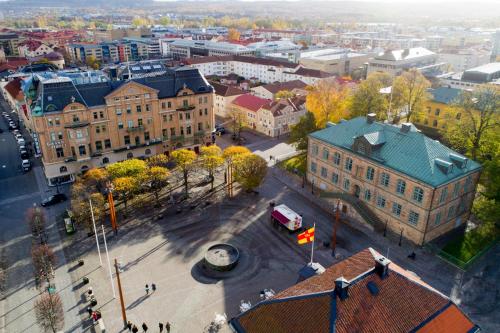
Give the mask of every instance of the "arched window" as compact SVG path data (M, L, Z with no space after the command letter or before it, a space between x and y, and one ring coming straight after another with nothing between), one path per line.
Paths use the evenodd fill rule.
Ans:
M150 155L151 154L151 150L150 149L146 149L145 152L146 155Z
M104 157L102 161L103 164L105 164L109 163L109 158L108 157Z
M67 167L65 166L61 166L60 169L60 173L68 172L67 171Z
M133 158L133 154L134 153L130 152L128 154L127 152L127 157L128 159Z
M396 192L400 194L404 194L406 186L406 182L400 179L399 179L397 183Z
M90 168L86 165L84 165L81 167L81 171L84 173Z

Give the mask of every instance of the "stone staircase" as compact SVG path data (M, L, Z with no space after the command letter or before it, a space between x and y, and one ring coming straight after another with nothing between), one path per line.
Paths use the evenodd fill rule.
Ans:
M347 203L368 223L373 226L375 230L380 231L384 229L384 223L380 219L364 202L352 195L346 193L340 192L321 192L320 197L324 198L335 199L339 199Z

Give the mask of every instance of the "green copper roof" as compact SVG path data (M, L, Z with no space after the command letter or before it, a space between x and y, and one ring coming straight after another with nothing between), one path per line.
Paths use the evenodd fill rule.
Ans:
M437 141L429 138L417 131L413 125L407 127L407 132L401 130L402 125L394 125L377 122L368 123L365 117L358 117L312 133L310 137L323 141L329 144L349 150L357 154L364 155L353 151L353 145L355 138L362 137L372 146L372 153L366 157L378 163L414 178L434 187L437 187L459 177L482 168L479 163L469 160ZM445 168L443 162L450 163L451 167Z

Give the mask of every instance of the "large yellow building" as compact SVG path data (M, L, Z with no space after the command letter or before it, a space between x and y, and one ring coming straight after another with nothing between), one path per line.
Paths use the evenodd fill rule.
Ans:
M449 122L449 121L455 119L459 120L462 115L454 106L455 103L461 92L461 90L447 87L441 87L434 89L427 90L430 94L431 98L425 102L423 112L416 117L413 121L420 126L425 127L439 131L445 130Z
M481 166L421 133L410 122L399 126L376 122L374 113L365 117L360 117L330 125L326 128L309 135L307 163L308 161L307 179L316 188L334 197L339 198L359 215L354 215L375 228L386 228L418 244L423 244L467 222L481 171Z
M214 127L213 102L213 90L197 69L187 68L179 68L168 72L160 76L135 79L128 81L102 82L76 85L69 79L57 79L40 82L38 89L39 93L31 108L35 131L38 137L42 153L42 160L45 174L50 184L72 181L75 175L94 167L101 167L111 163L130 158L141 158L162 153L169 154L172 150L183 147L198 152L200 147L211 142L211 131Z

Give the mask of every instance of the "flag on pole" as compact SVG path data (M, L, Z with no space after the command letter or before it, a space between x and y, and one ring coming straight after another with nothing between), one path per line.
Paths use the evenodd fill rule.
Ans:
M311 242L315 241L314 240L315 227L312 227L305 231L305 232L298 234L297 239L298 237L298 244L305 244Z

